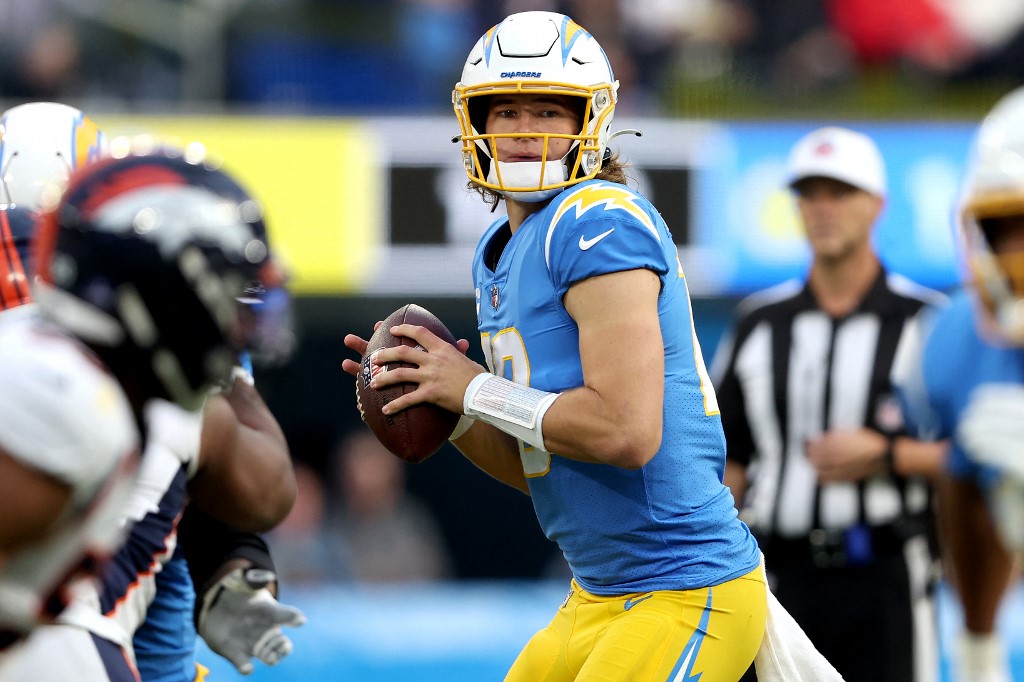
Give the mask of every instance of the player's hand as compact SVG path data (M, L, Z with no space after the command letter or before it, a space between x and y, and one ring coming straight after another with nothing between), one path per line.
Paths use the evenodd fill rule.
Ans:
M418 347L403 345L383 348L375 354L374 363L382 365L403 362L413 366L391 366L387 372L378 373L371 381L371 386L378 389L404 382L416 383L416 388L384 405L382 411L386 414L392 414L420 403L429 402L456 413L463 414L463 399L467 387L474 377L481 373L488 372L486 368L467 357L469 342L465 339L458 339L454 346L422 326L401 323L392 328L391 334L407 337L418 343Z
M254 668L252 658L256 657L268 665L274 665L292 651L292 641L281 631L281 626L300 626L306 621L305 615L299 609L279 603L267 587L277 578L272 571L254 568L237 568L224 576L205 592L198 620L198 632L213 651L226 658L244 675L252 674Z
M347 334L344 339L344 344L349 348L356 352L359 357L361 358L368 344L367 340L353 334ZM361 364L358 359L345 358L342 362L342 369L347 373L355 377L359 375Z
M365 352L368 344L368 340L353 334L347 334L344 338L344 344L353 351L361 358ZM347 358L342 361L342 367L344 371L354 376L358 376L361 368L361 363L357 360ZM379 319L374 325L373 330L376 331L383 322Z
M888 448L888 439L883 434L868 428L862 427L857 429L841 430L832 430L806 442L806 455L817 471L819 480L823 483L857 481L885 470L885 454Z
M962 414L956 431L956 440L970 458L980 463L992 466L1016 478L1024 480L1024 410L1024 385L1005 383L990 383L980 385L972 392L967 407Z

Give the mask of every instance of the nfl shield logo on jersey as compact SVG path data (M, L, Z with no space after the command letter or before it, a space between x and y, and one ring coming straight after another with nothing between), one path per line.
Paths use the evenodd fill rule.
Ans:
M497 284L493 284L490 290L491 305L493 309L497 310L499 303L499 289Z

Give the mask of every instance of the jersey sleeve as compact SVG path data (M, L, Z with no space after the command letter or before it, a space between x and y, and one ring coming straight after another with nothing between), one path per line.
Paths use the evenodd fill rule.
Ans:
M891 373L891 381L904 418L906 430L913 437L920 440L935 440L948 437L948 426L944 424L936 404L933 388L929 386L925 370L926 352L933 329L936 310L926 306L910 320L898 346Z
M649 269L661 276L676 269L676 262L670 262L667 254L676 252L669 233L660 217L646 199L624 186L612 183L586 184L562 199L552 215L547 228L545 257L559 298L575 283L594 276L634 269Z

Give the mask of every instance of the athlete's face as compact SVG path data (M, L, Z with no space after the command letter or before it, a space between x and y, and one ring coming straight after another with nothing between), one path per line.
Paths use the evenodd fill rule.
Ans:
M1024 215L1018 215L992 219L987 219L982 222L982 226L988 241L993 252L1001 254L1012 253L1024 253Z
M545 94L495 95L489 105L486 126L487 134L522 134L522 137L499 138L494 142L497 146L497 159L504 162L541 161L544 157L544 138L536 135L547 134L559 134L574 135L580 133L581 121L573 105L580 98ZM548 138L547 161L559 160L568 153L573 141L566 138Z
M1009 286L1018 299L1024 300L1024 214L983 220L981 226L990 247L996 257L999 267L1003 272Z
M807 236L816 258L827 260L839 260L860 249L869 247L872 228L881 211L883 203L882 198L843 182L829 178L812 177L799 181L795 187L799 210Z

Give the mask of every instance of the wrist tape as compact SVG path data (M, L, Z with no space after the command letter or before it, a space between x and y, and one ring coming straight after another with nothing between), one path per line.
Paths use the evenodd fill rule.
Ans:
M473 379L467 388L464 398L464 411L466 415L488 423L534 447L544 450L542 423L544 415L560 394L546 392L518 384L498 376L482 373Z

